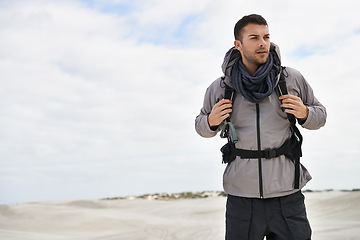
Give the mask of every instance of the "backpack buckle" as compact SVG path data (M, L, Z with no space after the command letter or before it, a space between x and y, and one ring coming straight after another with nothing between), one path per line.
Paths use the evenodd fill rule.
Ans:
M276 157L277 155L277 150L275 149L267 149L265 150L264 151L264 156L266 159L270 159Z

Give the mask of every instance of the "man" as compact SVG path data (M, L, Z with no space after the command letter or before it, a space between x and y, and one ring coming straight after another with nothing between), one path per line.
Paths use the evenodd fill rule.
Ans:
M326 109L314 96L312 88L300 73L294 69L287 67L283 69L281 66L279 48L271 42L267 21L259 15L252 14L244 17L236 23L234 31L235 39L234 43L235 47L231 48L226 55L222 67L224 76L214 81L208 88L206 92L203 106L195 121L196 130L202 137L214 137L229 121L223 121L230 117L230 121L234 128L230 127L228 131L229 144L234 148L229 147L233 157L226 158L227 166L224 172L223 181L224 190L228 195L226 209L226 240L260 240L264 239L299 240L311 239L311 229L306 214L303 195L300 189L304 187L311 177L305 167L297 161L301 154L299 135L289 119L292 114L303 128L310 129L317 129L323 126L326 120ZM236 96L234 100L224 99L226 85L236 90ZM281 95L277 89L282 75L285 80L288 94ZM224 149L223 154L228 155Z

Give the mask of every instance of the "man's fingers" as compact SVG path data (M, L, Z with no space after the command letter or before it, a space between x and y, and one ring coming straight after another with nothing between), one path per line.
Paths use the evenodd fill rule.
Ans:
M223 109L225 110L221 111L221 114L224 115L229 115L232 111L232 109Z
M221 122L230 116L230 114L223 114L225 115L221 116L220 120L221 118Z
M281 107L285 108L289 108L293 109L297 108L297 105L296 104L288 103L285 103L281 104Z
M227 103L231 103L232 101L228 99L222 99L217 103L214 105L221 105Z
M278 98L281 100L282 100L282 102L281 107L285 107L294 109L302 106L303 104L302 100L299 98L295 96L289 95L284 95Z
M231 108L232 104L231 100L226 99L222 99L222 100L215 104L215 106L220 107L221 106L225 106L223 105L227 106L230 106Z
M232 101L227 99L223 99L214 105L212 110L208 117L208 121L210 126L214 126L218 125L224 120L229 117L231 112L232 112Z
M282 102L281 107L285 108L284 112L292 114L296 117L300 119L306 119L308 114L308 110L306 106L305 106L300 98L295 96L289 95L284 95L279 97L279 99L283 101Z
M286 95L282 95L278 98L281 100L286 99L297 99L298 97L293 95L287 94Z
M221 105L220 109L223 110L231 109L232 108L232 104L224 104L222 105Z
M231 109L232 107L232 103L231 101L226 99L222 99L222 100L215 104L214 107L215 111L220 111L220 112L225 110L226 109Z

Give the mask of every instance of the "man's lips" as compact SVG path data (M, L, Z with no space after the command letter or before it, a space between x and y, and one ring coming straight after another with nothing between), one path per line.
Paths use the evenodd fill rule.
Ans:
M255 52L258 54L266 54L269 52L265 50L260 50Z

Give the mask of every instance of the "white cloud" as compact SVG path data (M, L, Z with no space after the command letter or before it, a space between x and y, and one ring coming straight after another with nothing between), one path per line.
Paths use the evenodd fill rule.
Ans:
M310 82L319 98L329 109L328 126L321 131L307 134L309 156L322 156L322 152L329 152L328 159L306 163L318 173L316 186L329 188L330 183L321 183L321 177L328 174L318 170L328 161L335 166L337 162L334 156L346 154L346 159L354 166L359 166L354 160L359 154L356 148L356 139L347 133L352 130L354 136L358 135L359 129L348 115L359 116L359 111L353 104L356 100L355 87L349 89L347 84L338 86L339 79L345 79L350 85L357 86L356 73L358 67L356 51L360 28L356 10L356 2L349 0L347 4L329 3L322 5L295 4L290 1L279 1L276 6L264 1L256 9L254 3L246 4L235 1L226 4L214 1L113 1L94 1L90 4L74 1L0 1L0 113L0 148L2 155L0 162L0 191L4 193L0 198L0 203L52 198L92 198L160 191L202 190L214 188L220 189L222 168L219 149L224 142L217 137L213 139L201 139L194 131L194 120L201 106L206 87L221 74L220 67L224 53L231 47L233 26L240 16L256 11L268 19L273 40L282 48L284 64L299 69ZM315 51L301 59L292 53L304 46ZM332 139L342 138L341 151ZM342 180L343 186L350 187L349 181ZM348 10L345 15L340 9ZM128 5L124 11L119 8ZM283 14L277 14L281 7ZM20 189L16 194L13 188Z

